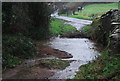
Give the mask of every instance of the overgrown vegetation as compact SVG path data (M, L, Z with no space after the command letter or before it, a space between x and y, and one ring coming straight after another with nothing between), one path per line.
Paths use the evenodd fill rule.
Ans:
M3 4L2 2L2 18L3 24L2 22L3 28L3 33L8 34L15 34L13 35L20 33L27 37L34 39L40 39L47 38L47 37L49 34L49 28L50 16L51 12L48 6L47 7L47 3L30 3L32 2L28 3L29 2L21 3L8 3L4 2Z
M75 79L109 79L107 80L115 79L120 80L120 67L119 69L120 65L120 57L118 56L112 56L110 55L108 50L104 51L101 55L102 56L99 56L97 60L87 64L83 65L80 67L80 71L76 73L78 74L75 76Z
M21 63L21 59L27 59L32 57L36 55L36 49L34 44L32 40L28 38L27 38L24 36L17 36L7 35L3 35L3 40L2 38L3 42L3 46L2 51L3 49L2 53L3 51L3 65L4 69L6 67L12 67L16 66Z
M51 24L50 31L53 36L56 35L54 36L61 35L62 35L71 31L77 31L77 29L76 28L71 26L72 25L66 24L64 24L64 21L56 18L54 18L53 20L52 18Z
M82 28L82 33L86 35L86 37L88 37L97 42L98 43L100 43L104 45L105 47L109 42L109 36L108 36L111 31L109 29L109 32L108 29L107 28L103 27L102 24L102 20L100 18L96 18L93 22L92 24L88 25L87 26ZM106 31L105 29L106 29L107 29Z
M71 65L67 62L59 59L50 59L46 60L40 60L40 64L37 66L42 67L43 67L51 69L59 69L63 70L64 69L68 66Z
M108 12L100 17L100 18L95 19L91 25L88 25L82 29L82 33L83 33L92 39L104 46L105 50L101 53L101 57L100 55L96 60L84 65L80 67L80 71L77 74L75 78L76 79L104 79L104 80L106 79L107 81L113 79L117 79L117 81L120 80L120 63L119 65L120 60L119 51L116 50L118 50L120 49L116 46L115 50L117 51L117 53L115 52L110 52L114 50L112 49L110 49L110 44L111 40L109 36L111 35L111 33L115 27L113 26L111 26L111 21L115 19L116 19L117 22L118 20L119 19L115 17L117 16L115 13L115 11L110 11ZM117 42L118 46L119 44L119 38ZM111 13L115 14L115 15L111 15ZM115 42L117 41L115 41L114 44L116 44Z
M99 36L98 38L99 33L97 33L101 31L99 29L96 25L95 27L91 25L87 25L87 26L82 28L82 34L83 32L86 36L87 37L91 37L89 38L96 40L94 41L102 40L102 38L101 40Z
M2 38L3 44L3 63L3 69L7 67L14 67L18 65L22 62L21 60L33 57L36 53L36 50L35 45L34 45L32 40L37 40L44 39L48 38L49 34L49 28L50 16L51 12L50 8L49 8L47 3L42 3L34 2L36 3L26 2L18 2L20 3L14 2L9 3L7 2L3 2L2 5L2 26L3 40Z

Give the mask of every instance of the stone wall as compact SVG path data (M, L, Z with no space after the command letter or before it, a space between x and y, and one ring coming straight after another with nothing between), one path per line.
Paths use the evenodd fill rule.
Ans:
M111 51L111 53L118 54L120 54L120 11L116 9L112 9L110 10L101 16L100 19L101 24L99 25L100 29L100 32L103 32L99 35L101 36L100 39L101 41L102 39L102 43L103 45L108 47L108 45Z
M111 34L109 35L110 41L110 48L114 54L120 54L120 11L118 10L112 10L111 19Z

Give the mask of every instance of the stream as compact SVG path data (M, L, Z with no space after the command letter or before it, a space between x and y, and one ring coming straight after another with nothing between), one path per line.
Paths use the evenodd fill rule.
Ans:
M77 71L79 71L79 67L82 65L86 64L93 60L95 60L95 58L99 55L101 54L96 50L95 49L96 47L94 46L94 42L93 42L86 38L63 38L55 37L57 38L53 38L46 44L53 48L68 52L69 53L73 56L73 58L65 59L61 59L64 60L75 60L69 64L71 65L65 68L67 69L65 69L61 71L56 72L53 76L48 79L66 79L68 78L73 79L75 76ZM92 23L92 21L80 19L73 18L60 16L56 15L58 16L54 16L57 18L62 19L67 21L64 23L68 24L73 25L71 26L78 28L76 29L80 31L82 27L86 26L87 25Z
M19 66L15 68L11 69L10 69L3 74L4 77L2 78L21 78L19 79L28 78L40 78L55 79L73 79L75 76L77 71L79 71L79 67L82 65L86 64L94 60L100 55L99 51L96 50L95 43L90 40L86 38L60 38L59 36L57 37L49 39L51 40L39 41L41 42L37 44L41 46L41 48L48 47L56 49L67 52L73 56L74 57L66 59L62 59L60 60L65 60L70 61L70 66L67 67L63 70L59 70L49 71L48 69L35 67L35 68L32 66L39 64L39 60L42 59L59 59L55 57L39 58L25 60L25 62ZM72 26L77 28L77 30L81 31L82 28L87 25L92 23L92 21L80 19L73 18L60 16L57 15L53 17L65 20L64 23L72 25ZM31 70L30 68L32 67L33 67Z

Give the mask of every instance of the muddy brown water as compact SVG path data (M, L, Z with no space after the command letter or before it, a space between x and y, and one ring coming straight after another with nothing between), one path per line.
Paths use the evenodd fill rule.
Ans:
M87 63L96 59L96 57L100 55L100 54L97 50L93 49L96 48L94 44L95 43L86 38L63 38L55 37L57 38L53 38L46 44L53 48L68 52L69 53L73 56L73 58L65 59L61 59L64 60L76 60L71 63L70 62L70 66L66 67L67 68L61 71L56 72L54 75L49 78L50 79L66 79L68 78L73 79L75 76L77 71L79 71L79 67L82 65L87 64ZM92 23L92 21L80 19L72 18L68 17L64 17L56 15L55 17L61 19L68 21L69 22L65 22L65 24L69 24L72 25L72 26L77 28L78 31L79 29L79 31L85 26Z

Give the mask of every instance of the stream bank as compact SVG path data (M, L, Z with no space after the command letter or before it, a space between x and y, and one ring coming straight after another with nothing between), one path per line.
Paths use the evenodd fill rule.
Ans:
M120 17L120 11L117 9L112 9L110 10L104 14L99 18L95 19L92 24L87 26L83 29L85 34L87 35L94 39L97 43L101 43L101 45L103 45L105 49L103 50L102 51L101 56L99 56L96 60L85 65L83 65L78 69L80 70L75 77L75 79L101 79L107 81L112 81L114 80L119 81L120 79L120 49L119 51L120 47L120 22L119 24L120 20L119 21Z
M36 78L41 79L41 78L43 79L47 78L52 79L66 79L68 78L73 79L75 77L76 73L79 69L80 66L85 64L89 63L89 61L95 60L98 55L100 55L100 53L94 48L96 48L93 42L88 39L84 38L66 38L54 37L56 38L51 38L51 39L47 41L37 42L38 52L38 56L40 53L40 57L41 55L44 57L39 58L35 58L27 61L26 66L29 66L30 63L30 67L25 67L24 64L20 66L10 70L8 72L4 73L3 74L4 77L2 78L22 78L27 79L32 78L32 79ZM66 67L66 68L62 70L58 70L54 69L51 70L47 68L34 67L34 65L38 64L37 63L41 58L46 59L56 59L61 58L62 61L66 61L66 62L70 63L70 65ZM64 19L70 22L66 22L66 23L71 25L75 27L80 31L82 27L86 26L86 25L91 23L93 21L79 19L66 17L57 16L57 18L62 19ZM43 48L40 46L43 45ZM32 65L33 67L31 70ZM14 70L14 74L13 72ZM49 58L46 58L47 57ZM24 76L21 76L22 75Z
M64 51L58 50L59 49L54 49L48 46L49 45L45 45L46 43L46 41L36 41L37 49L38 53L36 57L32 58L33 59L24 60L22 64L14 68L10 68L4 71L2 75L4 80L7 79L44 79L54 75L55 72L60 70L62 69L66 69L64 68L70 65L68 64L72 62L72 59L70 62L69 60L63 61L59 59L70 58L74 57L70 54Z
M51 40L48 44L50 47L59 49L65 51L69 53L73 56L73 58L63 59L61 60L76 60L71 63L70 62L70 66L66 67L66 69L56 72L53 76L48 79L69 79L67 78L73 79L75 76L77 71L79 71L79 67L82 65L89 63L91 61L96 59L98 55L99 57L100 53L100 52L96 50L96 48L93 42L88 39L83 37L83 38L74 37L74 36L77 36L75 35L73 35L73 37L72 37L68 37L72 35L67 34L69 36L67 37L68 36L63 36L62 34L62 36L51 39ZM56 18L64 20L64 21L65 24L69 24L76 28L78 31L81 31L82 28L87 25L92 23L92 21L88 20L79 19L67 17L64 17L56 15L53 17L57 17ZM74 33L78 34L79 36L79 32L77 33L78 32L73 32L73 34L76 34Z

